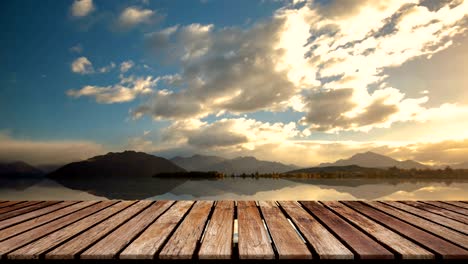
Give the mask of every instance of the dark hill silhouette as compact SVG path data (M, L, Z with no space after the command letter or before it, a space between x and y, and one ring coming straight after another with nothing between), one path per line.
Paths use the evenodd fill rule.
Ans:
M166 159L141 152L129 151L125 151L120 153L113 153L111 152L105 155L97 156L84 161L70 163L49 174L49 177L54 179L63 178L69 179L75 177L94 179L96 177L110 179L120 177L131 179L146 177L151 177L159 173L167 173L184 172L185 170Z
M318 167L342 166L357 165L362 167L373 168L382 168L397 167L403 169L410 169L414 168L419 169L425 169L429 167L420 163L411 160L399 161L395 159L379 154L372 152L366 152L364 153L358 153L347 159L340 159L333 163L321 163Z
M181 179L167 179L163 186L155 185L153 176L160 173L176 173L185 172L185 170L166 159L140 152L130 151L125 151L120 153L109 153L105 155L94 157L84 161L70 163L49 174L48 177L56 181L69 188L81 190L100 196L104 196L111 199L142 199L164 193L185 181Z
M15 161L17 162L0 163L0 189L5 188L11 188L19 190L23 190L37 183L43 179L44 173L43 171L33 166L22 161Z
M248 156L246 157L240 157L224 161L213 165L208 168L208 171L215 171L223 173L228 175L235 174L233 175L260 173L260 174L269 173L281 173L289 171L296 168L296 167L283 164L278 162L264 161L256 159L255 157Z
M12 177L34 177L41 176L44 174L41 170L26 163L21 161L15 161L17 162L4 163L0 163L0 177L4 178L5 177L11 178Z

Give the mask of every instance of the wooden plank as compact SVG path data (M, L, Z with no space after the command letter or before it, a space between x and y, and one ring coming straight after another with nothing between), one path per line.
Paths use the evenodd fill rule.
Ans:
M91 206L68 215L46 224L0 242L0 253L1 257L4 257L6 253L10 252L19 248L31 242L68 225L81 219L105 208L117 202L115 201L102 201L104 202L97 203Z
M239 259L274 259L275 255L266 230L257 207L254 201L238 201L237 211L238 209L238 241Z
M85 251L80 256L81 259L114 259L119 251L120 251L140 233L164 212L169 207L174 203L171 201L158 201L152 204L139 214L134 217L104 238Z
M75 212L84 208L92 205L98 203L98 201L90 201L86 202L81 202L59 210L24 222L13 226L11 226L5 229L1 230L0 235L0 241L4 240L11 237L26 231L30 230L48 222L53 221L68 214Z
M5 219L9 217L3 217L8 213L10 213L16 210L23 208L40 203L42 202L40 201L28 201L20 203L19 203L12 206L2 208L1 210L0 208L0 219Z
M167 239L177 225L183 218L186 213L194 203L193 201L178 201L145 230L140 236L133 241L120 253L119 258L122 259L153 259L156 253L161 249L163 244Z
M458 201L440 201L444 203L453 205L461 208L468 209L468 204Z
M438 201L421 201L424 203L428 204L445 209L449 210L456 213L461 214L467 217L468 217L468 209L461 208L457 206L445 203Z
M279 202L281 206L286 212L302 234L303 234L305 240L314 248L320 259L353 259L354 257L353 253L349 250L332 234L313 217L306 211L295 201L283 201Z
M123 201L106 208L94 214L84 218L50 234L49 234L14 251L6 255L8 259L38 259L40 255L70 238L76 235L98 223L115 214L134 203L133 201Z
M76 255L84 250L108 234L113 230L133 217L149 206L152 203L148 201L138 201L138 202L126 208L122 211L84 232L49 252L45 254L45 259L74 259Z
M39 209L55 204L59 203L59 201L45 201L47 202L42 202L34 204L33 205L22 208L0 215L0 221L17 216L20 216L29 212L35 211L35 210Z
M0 203L0 208L10 207L11 206L21 203L25 202L23 201L7 201L3 202L1 205Z
M0 230L19 223L35 218L68 206L77 203L77 201L65 201L67 202L62 202L40 209L27 213L16 216L2 221L0 221Z
M405 236L409 239L414 241L435 252L444 259L457 259L465 257L468 258L468 251L455 245L432 234L424 231L396 218L392 217L373 208L356 201L344 201L343 203L376 221L383 224L388 228L390 228Z
M466 224L468 224L468 216L464 216L453 212L449 210L441 208L431 205L419 202L411 201L405 201L401 202L419 209L428 211L457 221Z
M278 259L312 259L312 255L311 253L296 231L275 203L274 201L259 201L259 205L265 221L278 254Z
M314 215L319 219L345 243L351 248L352 248L357 255L359 259L394 259L394 254L365 234L319 203L314 201L308 201L306 202L300 202ZM319 238L315 243L320 245L322 243ZM340 254L338 252L334 254Z
M408 223L416 226L450 241L468 250L468 236L448 228L425 219L397 209L385 204L378 202L364 202L368 205L373 207L402 220Z
M198 255L199 259L230 259L232 256L234 223L234 201L218 201L217 203L210 221L207 227Z
M436 257L432 253L394 232L390 230L349 208L341 203L334 201L329 201L327 202L323 202L327 207L341 215L341 216L354 224L364 231L370 236L391 248L396 252L404 259L433 259Z
M468 225L459 222L424 210L414 207L408 205L400 202L392 201L381 201L386 204L407 212L417 216L423 217L431 221L447 227L463 233L468 236Z
M190 259L193 257L197 243L200 239L214 201L197 201L188 214L174 233L170 238L159 254L159 259Z

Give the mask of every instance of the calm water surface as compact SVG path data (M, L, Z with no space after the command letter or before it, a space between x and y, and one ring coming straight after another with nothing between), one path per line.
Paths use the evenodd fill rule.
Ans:
M468 181L460 180L418 180L410 181L396 180L330 179L326 180L308 179L277 179L228 178L221 180L186 180L150 179L143 182L122 182L120 186L127 185L127 189L106 187L106 191L101 192L70 189L50 180L45 180L29 184L24 184L20 186L0 186L0 200L67 200L114 199L151 199L155 200L164 199L200 199L219 200L223 199L244 200L355 200L359 199L374 200L468 200ZM142 194L140 186L145 186L145 192Z

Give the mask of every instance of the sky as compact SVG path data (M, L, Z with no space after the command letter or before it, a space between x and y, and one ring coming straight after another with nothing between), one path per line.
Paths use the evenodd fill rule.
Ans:
M18 0L0 2L0 27L3 34L0 48L0 161L22 160L35 165L64 163L84 159L111 151L138 150L170 158L176 155L188 156L196 153L229 157L248 156L306 166L348 157L358 152L372 151L402 160L411 159L430 165L451 164L468 161L468 33L468 1L456 0L347 0L238 0L157 0L101 1L97 0L43 1Z

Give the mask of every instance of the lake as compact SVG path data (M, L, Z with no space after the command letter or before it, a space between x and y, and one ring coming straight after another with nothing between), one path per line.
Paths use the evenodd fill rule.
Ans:
M20 185L0 185L0 200L81 200L104 199L147 199L158 200L162 199L191 200L328 200L468 200L468 180L427 180L339 179L311 179L227 178L219 180L214 180L161 179L155 178L142 181L122 182L115 181L97 184L92 187L76 187L72 189L50 180L43 180L30 183L24 182Z

